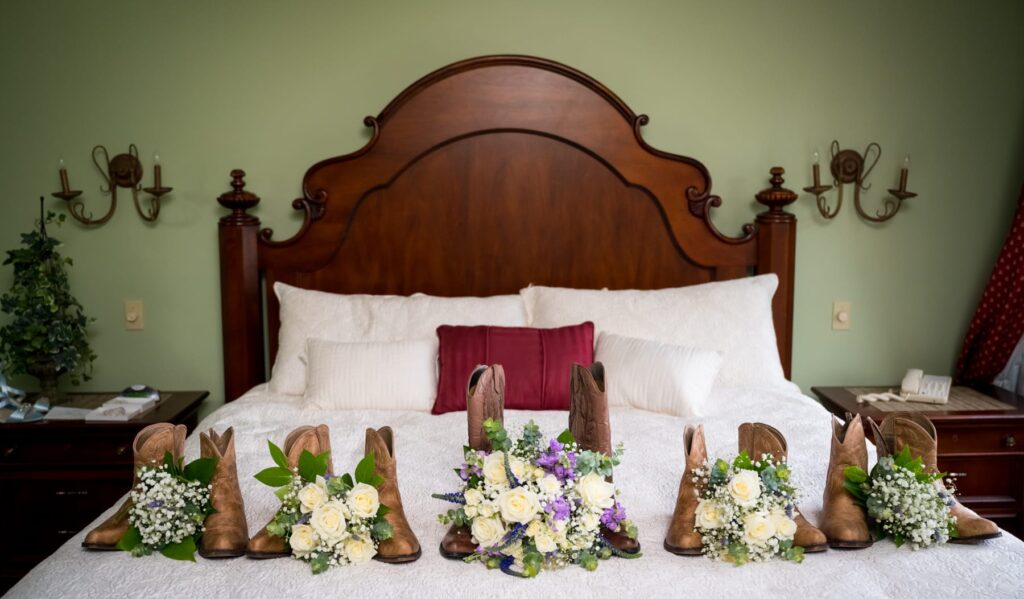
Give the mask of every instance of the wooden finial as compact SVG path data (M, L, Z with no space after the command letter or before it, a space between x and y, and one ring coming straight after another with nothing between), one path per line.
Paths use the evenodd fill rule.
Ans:
M220 222L225 225L239 226L243 225L258 224L259 220L255 216L249 215L246 211L256 206L261 199L254 194L245 190L244 171L240 169L233 169L231 173L232 180L230 184L233 190L220 195L217 200L221 205L231 210L231 213L221 218Z
M763 190L755 195L756 201L768 207L768 211L759 215L758 220L763 220L762 216L773 219L784 220L796 219L792 214L785 212L784 208L797 200L798 195L792 191L783 187L785 181L782 176L785 172L784 168L776 166L770 169L771 176L770 181L771 187Z

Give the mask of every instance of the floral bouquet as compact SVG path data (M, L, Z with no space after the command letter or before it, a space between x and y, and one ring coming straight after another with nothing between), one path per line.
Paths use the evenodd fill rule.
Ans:
M954 503L952 492L933 483L943 477L942 473L925 473L920 457L911 459L909 447L905 447L899 455L880 457L869 474L859 467L851 466L844 469L844 486L859 504L865 507L874 524L874 537L879 538L890 536L898 547L908 542L914 550L944 543L957 536L956 519L948 510Z
M315 456L305 449L300 455L297 469L290 469L283 451L272 443L268 442L272 458L277 465L259 472L255 478L275 489L282 505L266 529L270 535L284 538L296 559L308 561L314 575L325 571L332 565L364 564L376 555L379 541L390 539L394 531L384 517L391 510L380 502L377 489L384 479L375 473L375 455L371 452L358 463L353 475L331 476L326 474L329 451Z
M454 470L462 480L460 489L454 493L432 495L460 506L438 517L442 523L469 527L479 548L464 561L479 561L513 576L534 577L543 569L554 569L575 563L591 571L597 567L598 561L616 555L629 558L640 557L617 550L602 533L602 527L636 539L637 531L619 502L616 488L607 480L623 451L621 444L610 456L580 449L568 430L545 443L538 426L532 421L525 426L521 437L514 442L499 422L489 418L483 425L494 450L487 452L464 448L465 463Z
M694 471L694 480L699 490L699 501L696 512L695 528L701 535L704 554L708 557L741 565L750 561L764 561L776 556L795 562L803 561L803 548L794 545L793 540L797 527L793 518L797 500L797 491L790 482L791 472L786 462L776 462L767 453L758 461L752 461L746 451L742 451L731 463L721 459Z
M169 451L160 466L142 466L137 473L139 482L130 494L132 505L129 509L129 528L115 546L137 557L159 552L169 558L180 560L195 561L194 554L204 529L204 521L214 510L211 503L210 484L217 462L217 458L201 458L183 466L183 459L175 460Z

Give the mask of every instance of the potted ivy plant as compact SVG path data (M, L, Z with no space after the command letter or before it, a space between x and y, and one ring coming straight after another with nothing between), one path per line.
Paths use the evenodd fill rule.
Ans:
M39 379L42 396L58 401L58 379L66 374L75 385L90 378L95 355L87 341L87 325L91 320L85 315L82 306L70 292L66 267L72 266L72 259L63 257L57 250L61 242L47 234L46 226L63 224L66 215L44 212L40 197L40 218L34 231L22 235L21 247L8 251L3 265L12 265L14 269L13 285L0 299L0 309L11 318L0 330L0 356L9 374L27 374Z

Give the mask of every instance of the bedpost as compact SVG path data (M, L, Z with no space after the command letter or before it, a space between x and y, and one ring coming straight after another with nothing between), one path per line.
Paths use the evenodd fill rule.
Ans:
M797 219L793 214L785 211L785 207L797 200L797 194L783 187L784 180L782 176L785 172L782 167L771 167L771 187L763 190L755 195L758 202L767 206L768 210L759 214L755 219L758 226L757 267L758 274L775 273L779 280L779 285L773 300L773 315L780 357L786 377L791 378L794 298L796 226Z
M261 297L259 284L258 239L259 219L246 211L259 204L259 197L245 190L244 171L237 169L231 172L233 189L219 196L217 201L232 212L220 218L219 225L223 352L225 388L225 402L232 401L265 379L263 347Z

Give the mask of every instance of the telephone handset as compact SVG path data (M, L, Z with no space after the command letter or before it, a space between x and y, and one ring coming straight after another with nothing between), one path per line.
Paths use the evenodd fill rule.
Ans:
M925 375L921 369L909 369L903 379L899 392L871 393L858 396L857 401L861 403L880 401L905 401L938 404L943 404L947 403L952 384L952 378L944 376Z

